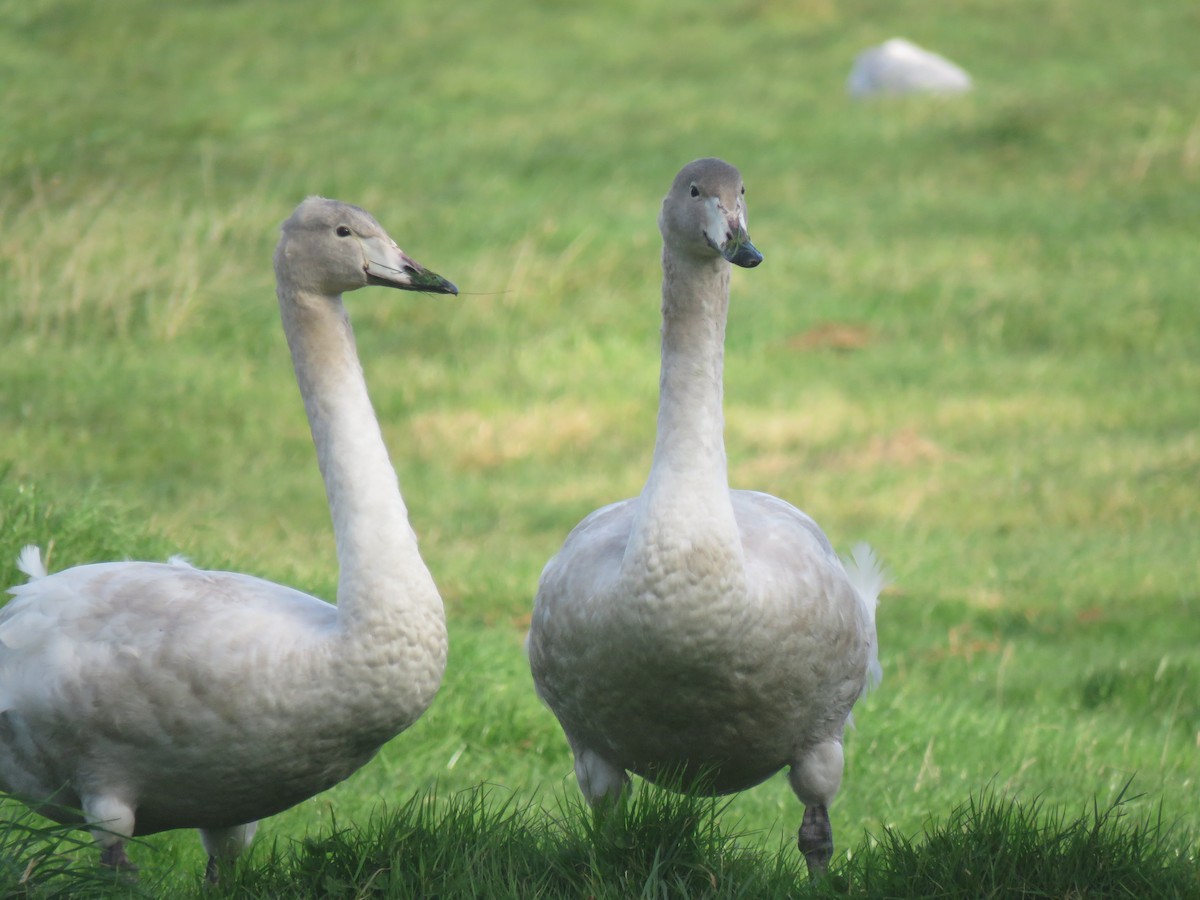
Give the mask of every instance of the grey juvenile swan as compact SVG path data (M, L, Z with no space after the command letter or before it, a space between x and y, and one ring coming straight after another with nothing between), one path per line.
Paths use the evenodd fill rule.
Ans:
M312 197L284 222L274 259L279 305L330 506L339 568L336 607L301 592L244 574L199 570L185 563L109 562L46 574L36 546L23 550L19 565L31 578L0 613L0 788L19 796L52 819L76 822L81 809L108 866L133 869L123 846L129 837L184 827L197 827L208 853L210 879L249 843L259 819L279 812L343 780L369 760L385 742L415 722L435 697L445 667L447 639L442 601L421 556L368 395L342 294L368 285L457 294L455 286L409 259L368 212L337 201Z
M663 203L659 224L663 239L662 355L657 438L650 473L641 495L598 509L577 525L541 574L527 645L536 691L556 714L573 752L579 788L594 806L623 795L630 772L699 793L729 793L754 786L784 767L805 810L798 842L812 873L824 872L833 854L828 807L838 789L843 771L842 736L853 705L878 669L874 613L884 576L865 545L845 567L816 523L792 505L765 493L729 489L723 437L723 348L732 264L751 269L763 260L747 236L743 181L737 169L719 159L700 159L681 169Z

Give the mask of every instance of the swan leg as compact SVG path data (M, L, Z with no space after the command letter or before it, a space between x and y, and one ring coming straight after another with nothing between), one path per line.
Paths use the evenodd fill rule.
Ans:
M133 808L122 800L112 796L87 796L82 799L82 808L93 838L100 849L100 864L120 871L136 873L138 869L125 853L125 843L133 834L135 818Z
M203 829L199 831L202 843L209 856L205 874L207 882L214 884L219 883L221 871L231 866L236 859L251 842L257 828L257 821L226 828Z
M798 846L806 861L810 877L823 876L833 855L833 833L827 809L839 789L844 767L844 752L840 740L829 740L810 748L789 772L789 781L797 797L806 806L798 836Z
M136 874L138 870L137 866L131 861L125 851L124 842L118 842L101 848L100 855L100 865L132 874Z
M622 844L621 838L628 826L626 812L630 789L630 780L626 771L590 750L569 741L574 751L576 777L582 794L588 803L592 813L593 838L603 844L612 843Z
M798 846L805 859L811 877L823 876L827 869L834 850L832 829L827 808L824 804L814 804L806 806L798 836Z
M574 747L575 772L580 789L588 803L595 809L607 809L618 803L627 792L630 781L628 775L624 769L611 763L594 752L584 748Z

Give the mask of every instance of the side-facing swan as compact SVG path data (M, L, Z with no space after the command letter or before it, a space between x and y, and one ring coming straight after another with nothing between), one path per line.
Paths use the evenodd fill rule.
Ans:
M370 285L455 294L455 286L409 259L367 211L316 196L305 200L284 224L274 259L279 305L330 506L339 568L336 607L301 592L244 574L199 570L184 563L114 562L80 566L47 575L35 547L24 550L19 564L32 580L10 590L16 596L0 612L0 788L23 798L53 820L77 821L81 809L108 866L133 869L123 848L128 837L184 827L197 827L209 855L209 878L249 843L257 822L340 782L368 761L382 744L418 720L438 691L445 664L447 639L442 601L422 559L365 386L342 293Z
M827 808L838 789L843 769L842 735L854 703L878 670L874 610L883 575L865 546L845 568L813 519L770 494L729 489L723 437L722 378L731 263L750 269L763 260L747 236L743 181L737 169L718 159L698 159L678 172L658 218L663 240L662 356L657 437L650 473L641 495L598 509L578 524L542 572L527 644L536 689L558 718L572 749L580 790L594 806L619 797L628 787L628 771L695 792L727 793L754 786L789 765L791 786L806 808L798 841L811 872L825 871L834 846Z

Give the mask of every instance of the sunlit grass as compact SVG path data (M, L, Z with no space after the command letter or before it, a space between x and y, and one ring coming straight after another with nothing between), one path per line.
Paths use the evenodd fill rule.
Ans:
M1027 838L1050 842L1082 810L1120 808L1126 821L1174 823L1195 859L1200 740L1197 535L1200 531L1200 255L1195 252L1200 170L1195 4L1010 3L1000 7L867 2L564 5L244 4L0 0L0 385L0 574L17 581L12 559L27 541L49 548L50 566L182 552L200 564L253 572L332 598L337 577L327 508L277 316L269 262L278 224L305 194L333 195L370 208L409 252L462 287L458 299L361 292L348 300L367 377L422 548L449 607L451 663L434 708L350 781L265 823L245 885L286 883L293 840L326 841L335 824L360 854L388 807L425 832L438 827L430 790L466 835L468 814L541 847L573 786L566 741L533 695L521 644L538 573L570 527L593 508L641 489L652 450L658 367L658 203L676 169L694 156L722 154L743 169L761 268L735 274L726 353L727 447L734 486L772 491L812 513L839 547L870 540L894 574L879 615L885 683L859 706L832 825L850 870L877 849L876 871L930 866L920 834L961 832L963 821L1028 824ZM849 103L841 85L855 51L898 33L945 53L971 70L979 88L956 102ZM790 853L801 809L781 777L721 805L718 824ZM133 848L148 886L196 887L203 860L194 834L158 835ZM632 890L598 875L586 891Z

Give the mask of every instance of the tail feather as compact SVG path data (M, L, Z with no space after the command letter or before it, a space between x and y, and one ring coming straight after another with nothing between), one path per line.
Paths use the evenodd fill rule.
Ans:
M878 685L882 679L882 668L878 656L878 641L874 626L879 595L890 582L887 571L872 548L865 543L858 543L853 547L849 556L843 558L843 563L850 581L863 603L872 625L872 638L868 668L868 676L863 691L864 695Z
M32 580L46 577L48 573L42 560L40 548L36 545L31 544L23 547L18 555L16 563L18 569Z

